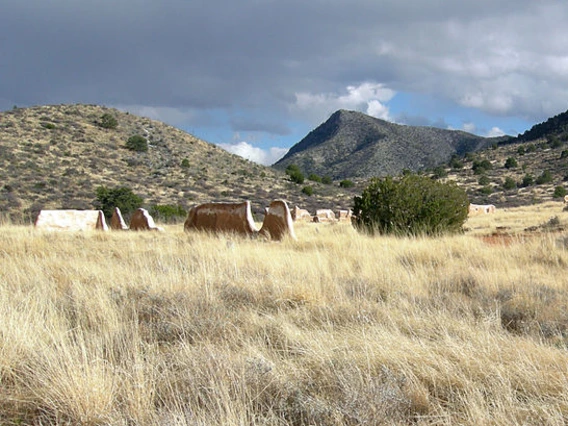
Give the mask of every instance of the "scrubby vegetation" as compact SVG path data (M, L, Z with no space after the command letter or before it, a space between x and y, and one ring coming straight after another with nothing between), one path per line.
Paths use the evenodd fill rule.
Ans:
M356 219L355 224L359 230L370 233L416 235L420 234L431 235L460 232L468 214L468 207L469 203L466 192L452 182L442 183L423 176L413 175L407 175L399 179L388 177L381 179L374 179L361 195L354 198L353 213Z
M106 217L110 218L112 215L115 207L118 207L123 215L128 216L137 209L141 207L144 201L143 198L135 194L130 188L126 187L108 188L104 186L99 186L96 191L96 200L97 198L96 207L101 210L102 210Z
M522 226L546 222L553 211L561 225L566 219L558 204L512 210L469 220L470 234L439 238L376 238L355 232L349 225L297 225L298 240L277 244L233 237L183 233L181 226L167 228L165 233L40 233L26 227L0 226L0 348L0 424L89 425L411 425L563 425L568 417L568 315L568 288L564 278L568 261L565 240L554 234L514 238L506 244L477 237L499 225Z
M144 152L148 151L148 143L147 139L140 135L134 135L127 139L126 146L127 148L133 151L140 152Z

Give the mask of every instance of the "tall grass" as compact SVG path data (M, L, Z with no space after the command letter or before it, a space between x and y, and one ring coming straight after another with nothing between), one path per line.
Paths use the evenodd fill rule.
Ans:
M186 232L179 226L169 226L166 233L46 233L9 224L0 227L0 424L161 425L324 425L397 424L488 425L565 424L568 419L568 281L565 277L568 254L559 234L517 239L506 245L489 245L475 235L510 220L517 227L518 209L469 221L470 234L436 239L374 237L358 234L348 225L296 224L297 241L274 242ZM536 209L521 215L531 225L545 222L554 208L540 215Z

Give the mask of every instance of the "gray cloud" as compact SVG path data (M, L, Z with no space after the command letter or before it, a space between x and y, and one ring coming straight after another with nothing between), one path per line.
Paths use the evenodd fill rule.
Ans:
M326 119L324 108L308 112L297 104L298 93L337 99L351 87L360 87L368 81L397 92L429 94L494 115L522 117L535 122L565 110L568 97L568 4L558 0L465 0L461 2L409 0L283 0L188 0L134 0L86 2L67 0L4 0L0 17L0 106L78 102L136 106L166 112L176 118L209 119L204 110L240 111L239 117L232 120L233 130L267 131L276 134L289 133L287 120L310 116L312 122ZM379 97L359 103L366 110L374 100L374 110L386 117L388 113Z

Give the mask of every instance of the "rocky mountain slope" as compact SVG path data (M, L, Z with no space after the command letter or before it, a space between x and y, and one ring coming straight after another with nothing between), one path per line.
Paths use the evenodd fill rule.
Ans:
M302 192L303 186L292 183L283 172L251 162L180 130L157 121L105 107L90 105L56 105L14 109L0 113L0 215L29 222L41 208L66 208L89 209L95 207L96 189L101 186L112 188L125 186L144 199L146 208L156 205L182 206L183 210L196 203L214 201L237 201L250 200L255 214L262 214L265 207L274 199L282 198L306 208L344 208L352 201L353 193L334 185L317 185L313 195L308 196ZM147 139L148 149L145 153L127 149L128 139L136 134ZM105 115L114 118L118 124L115 128L105 128L101 120Z
M375 176L396 175L405 170L418 171L434 167L446 162L454 155L463 155L468 152L478 151L494 144L503 139L484 138L461 131L447 130L430 127L420 127L395 124L354 111L338 110L324 123L311 132L297 144L280 160L274 164L275 168L283 170L291 164L296 164L306 174L328 175L335 179L369 178Z

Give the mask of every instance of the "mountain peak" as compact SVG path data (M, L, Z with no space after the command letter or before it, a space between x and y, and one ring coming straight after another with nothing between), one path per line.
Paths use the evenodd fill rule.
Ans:
M433 128L401 125L373 117L360 112L341 109L335 112L322 124L312 131L289 151L274 167L283 169L291 164L296 164L306 174L328 175L335 179L358 178L399 174L405 169L415 171L436 166L446 162L455 154L461 155L467 152L481 149L492 144L494 140L458 131Z

